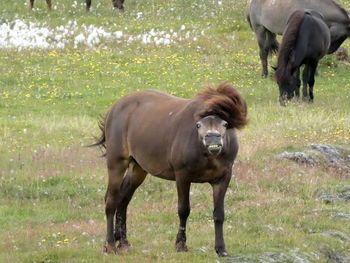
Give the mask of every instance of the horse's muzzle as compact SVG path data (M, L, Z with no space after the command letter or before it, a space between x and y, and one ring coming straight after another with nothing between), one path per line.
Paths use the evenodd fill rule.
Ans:
M218 133L211 132L207 134L206 135L204 138L204 144L210 154L215 155L221 154L219 153L221 152L223 145L223 140L221 135L222 134Z

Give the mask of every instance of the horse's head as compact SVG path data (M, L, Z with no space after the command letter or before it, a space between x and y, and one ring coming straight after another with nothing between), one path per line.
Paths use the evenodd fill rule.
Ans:
M280 104L281 106L285 106L286 102L294 97L294 94L297 88L296 80L292 79L289 81L291 82L279 84L279 88L280 94L279 98Z
M299 87L298 86L297 80L298 78L297 74L298 74L296 70L292 71L291 75L288 75L287 71L285 70L281 73L282 72L278 72L278 68L276 67L272 67L277 73L275 74L275 78L277 83L279 87L280 96L279 97L280 105L284 107L287 101L287 100L291 100L294 96L294 94Z
M228 126L228 123L217 116L213 115L210 115L203 118L196 122L196 126L198 133L199 139L201 142L211 155L219 155L224 147L224 138L226 134L226 130Z

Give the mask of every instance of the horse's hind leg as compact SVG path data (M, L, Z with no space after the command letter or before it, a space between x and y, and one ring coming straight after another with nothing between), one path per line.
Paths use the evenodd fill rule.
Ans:
M253 30L255 30L258 41L259 49L259 55L261 60L262 66L262 75L263 77L267 77L268 73L268 68L267 70L268 64L267 60L268 54L268 49L266 45L267 40L266 29L262 26L258 26Z
M268 73L268 54L277 52L278 48L278 43L276 39L276 35L269 31L264 27L260 25L254 27L254 30L256 34L258 40L259 50L259 55L261 60L262 66L262 75L263 77L267 77Z
M127 168L128 162L127 160L119 158L108 159L107 155L108 177L108 184L107 191L105 197L105 210L107 222L107 228L106 243L104 248L104 252L111 253L116 253L116 249L115 242L116 242L114 234L114 215L115 215L119 199L119 192L123 179L123 177Z
M49 10L51 10L52 6L51 0L46 0L48 7Z
M123 250L128 250L130 246L127 237L127 230L126 226L127 216L127 208L130 201L136 189L141 185L145 178L147 174L134 160L131 160L126 174L123 180L120 190L120 202L118 202L117 212L116 217L116 228L115 239L119 242L118 249Z

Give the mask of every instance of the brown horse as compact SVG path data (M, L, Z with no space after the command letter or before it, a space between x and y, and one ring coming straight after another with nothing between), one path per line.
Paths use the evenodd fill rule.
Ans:
M127 239L126 223L127 207L136 189L144 180L147 173L168 180L176 181L178 196L178 214L180 221L176 242L177 251L187 251L186 240L186 222L190 212L189 192L191 183L210 183L213 189L214 207L213 215L215 224L215 248L218 256L227 256L223 236L224 208L224 197L232 175L232 166L238 151L238 145L235 130L243 127L247 122L247 109L245 101L235 89L227 83L222 83L216 89L209 87L192 99L183 99L168 95L158 91L149 90L132 93L120 99L109 111L100 126L102 134L98 142L92 146L100 145L105 147L108 172L108 186L105 198L105 210L107 221L107 233L104 251L108 253L117 253L116 241L120 242L117 249L128 249L130 245ZM114 215L116 219L114 230Z
M112 0L112 3L114 7L122 10L125 8L123 6L124 0ZM86 0L86 10L89 11L91 7L91 4L92 0ZM46 0L48 7L49 10L51 10L52 6L51 0ZM32 9L34 5L34 0L30 0L30 9Z

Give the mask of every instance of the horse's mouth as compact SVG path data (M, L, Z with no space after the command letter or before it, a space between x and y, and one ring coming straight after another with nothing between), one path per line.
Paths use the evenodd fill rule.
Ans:
M221 151L222 147L222 145L216 144L211 144L213 145L209 145L207 148L210 153L214 155L218 155Z

